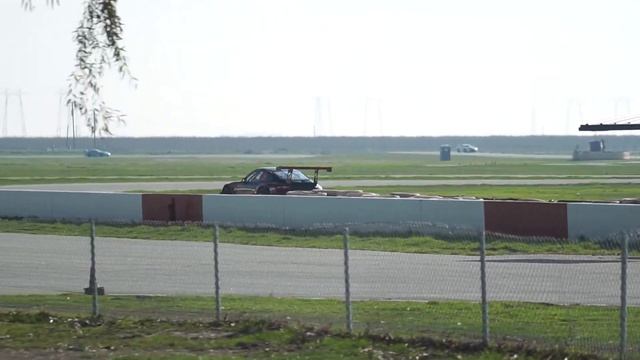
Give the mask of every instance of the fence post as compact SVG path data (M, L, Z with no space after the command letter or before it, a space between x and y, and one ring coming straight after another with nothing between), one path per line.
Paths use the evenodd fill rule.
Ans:
M92 218L91 222L90 241L91 264L90 271L90 278L89 285L92 296L92 316L97 317L99 313L97 295L98 297L98 289L96 276L95 261L95 222Z
M628 248L629 236L627 232L623 232L621 242L621 278L620 287L621 291L620 314L620 347L619 351L620 359L623 360L626 358L627 341L627 316L628 312L627 307L627 278L628 256Z
M349 262L349 229L347 226L344 230L343 242L344 256L344 269L345 291L346 318L346 325L348 333L351 334L353 331L352 316L352 309L351 298L350 285Z
M214 266L214 270L215 292L215 313L216 321L220 321L221 317L221 302L220 293L219 270L219 253L218 249L219 239L219 226L215 223L214 228L213 244Z
M481 286L481 295L482 317L482 339L484 346L488 346L489 342L489 320L488 309L487 290L486 267L486 231L483 229L481 233L480 242L480 264Z

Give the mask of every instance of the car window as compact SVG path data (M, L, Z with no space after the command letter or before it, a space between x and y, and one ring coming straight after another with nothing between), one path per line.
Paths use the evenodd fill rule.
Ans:
M311 180L301 172L298 170L294 169L292 173L292 181L297 182L310 182ZM283 180L287 180L288 174L288 170L278 170L273 172L273 174L277 176L279 179Z
M248 175L247 174L246 181L249 182L255 182L262 171L253 171L253 172Z
M273 176L267 171L261 171L261 172L257 178L258 178L258 181L263 182L272 182L273 180Z

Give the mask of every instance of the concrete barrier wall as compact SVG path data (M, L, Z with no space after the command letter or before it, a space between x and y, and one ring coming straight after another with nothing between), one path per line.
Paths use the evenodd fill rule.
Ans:
M583 237L593 239L598 239L605 238L619 231L640 230L640 205L628 204L608 204L586 203L569 203L567 205L569 238L576 239Z
M525 236L536 236L558 238L568 238L567 207L567 203L534 202L518 201L484 201L485 223L485 230L492 232L512 235Z
M450 226L460 230L487 230L506 234L577 239L581 237L600 239L619 231L640 229L640 205L626 204L560 203L513 202L507 201L408 199L284 196L218 195L180 195L104 193L49 191L24 191L0 190L0 217L19 217L49 219L85 220L93 218L99 221L140 222L147 220L166 221L198 221L246 226L260 226L302 228L322 225L365 224L394 224L402 226L416 222Z
M182 194L178 195L166 194L142 194L142 216L144 221L157 221L172 222L176 221L183 222L202 222L202 195L198 195Z
M104 193L47 191L18 191L0 190L0 217L27 217L32 218L79 220L94 219L104 221L131 222L142 222L141 194Z
M446 225L475 230L483 229L484 215L482 201L472 200L393 199L387 198L361 198L286 196L219 195L204 195L203 200L203 221L207 223L218 223L242 225L286 227L311 227L324 224L338 225L343 224L386 223L396 223L428 222L438 225Z

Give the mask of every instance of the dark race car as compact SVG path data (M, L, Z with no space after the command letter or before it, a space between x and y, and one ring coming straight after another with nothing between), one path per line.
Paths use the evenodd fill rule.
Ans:
M90 157L110 157L111 155L111 153L110 152L93 148L95 149L89 149L85 150L85 156Z
M331 167L310 167L302 166L298 167L286 166L280 166L278 167L270 167L260 168L253 171L240 181L225 184L221 192L223 194L278 194L283 195L290 191L299 190L312 190L316 189L321 190L322 188L318 183L318 174L319 170L333 171ZM313 181L300 171L300 169L306 169L315 170Z

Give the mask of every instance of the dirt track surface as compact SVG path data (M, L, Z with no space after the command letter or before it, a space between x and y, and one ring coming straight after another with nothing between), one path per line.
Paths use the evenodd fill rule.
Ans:
M487 263L489 299L569 304L600 304L615 305L619 303L620 264L617 257L544 255L490 256ZM98 238L96 246L98 283L110 294L185 294L200 295L213 293L213 272L212 247L211 243ZM222 244L220 251L221 261L221 281L223 293L234 294L315 298L341 298L344 290L342 250L265 247ZM351 251L352 296L356 299L455 300L480 301L480 280L478 256L412 254L366 251ZM89 284L89 240L80 237L34 235L0 233L0 294L18 294L80 292ZM640 274L640 259L634 258L629 265L630 284L636 284ZM629 304L640 305L640 286L629 286Z

